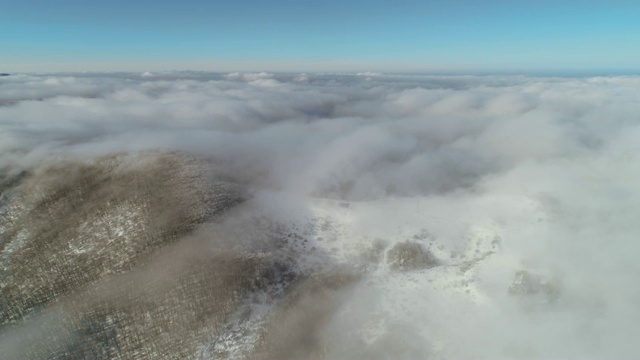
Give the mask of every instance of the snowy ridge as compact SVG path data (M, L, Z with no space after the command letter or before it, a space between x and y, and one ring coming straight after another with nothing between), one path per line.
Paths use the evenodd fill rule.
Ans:
M310 274L341 269L356 273L360 280L345 290L344 300L321 335L331 346L323 355L329 358L353 357L360 358L389 342L401 346L397 339L400 333L410 331L414 339L403 345L412 350L406 356L430 354L435 358L447 359L461 355L452 350L456 347L456 329L451 327L450 319L441 318L443 311L452 316L458 307L472 313L474 308L493 307L494 298L506 296L516 273L522 266L514 256L505 251L503 243L519 227L542 226L542 214L534 199L522 199L519 211L509 215L520 222L502 226L494 207L507 201L513 204L514 199L488 197L484 198L460 196L457 202L445 202L437 197L391 198L379 201L350 202L326 199L303 199L281 193L264 192L256 195L254 212L264 214L270 220L253 221L246 227L257 226L262 229L251 232L269 233L285 242L284 249L294 250L295 271L299 274ZM251 316L239 321L237 316L223 333L201 352L199 358L214 354L224 354L230 358L246 356L259 340L259 330L282 303L288 293L278 290L270 295L256 294L248 312ZM395 267L390 258L395 246L408 243L417 244L434 258L438 264L405 269ZM494 276L488 282L483 273L483 267L501 272L498 285ZM361 353L352 353L358 347Z

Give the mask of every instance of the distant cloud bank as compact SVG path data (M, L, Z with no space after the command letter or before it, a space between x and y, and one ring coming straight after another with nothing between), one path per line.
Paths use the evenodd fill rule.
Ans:
M145 73L139 74L82 74L74 76L39 76L19 75L4 78L0 86L0 127L2 134L0 165L5 167L27 162L45 161L48 156L80 156L113 152L165 148L203 152L215 155L235 165L234 172L247 177L259 172L270 186L310 193L335 193L339 188L344 196L362 199L390 195L410 195L435 193L473 186L488 176L505 173L526 164L584 160L632 151L637 147L632 134L638 131L636 121L640 106L636 100L640 79L633 77L592 78L554 78L447 76L386 76L382 74L327 75L252 73L209 74L205 73Z

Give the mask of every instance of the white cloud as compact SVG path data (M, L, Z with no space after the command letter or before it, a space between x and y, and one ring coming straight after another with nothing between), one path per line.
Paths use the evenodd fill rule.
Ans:
M250 82L253 81L267 79L271 79L275 76L273 74L264 72L254 73L248 73L234 72L226 74L223 78L226 80L230 80Z
M400 234L423 225L439 237L446 251L457 251L468 240L497 235L501 240L500 255L487 258L473 278L475 298L457 297L422 278L415 278L415 287L405 288L390 281L362 285L362 295L354 294L344 311L350 326L337 318L327 329L373 326L358 307L368 308L406 298L414 309L380 316L382 320L397 315L396 333L412 334L401 341L410 345L427 343L436 358L635 358L640 352L633 337L640 331L638 240L637 218L640 214L640 101L640 78L419 77L367 74L349 75L232 73L224 75L141 75L15 76L0 80L0 169L11 169L49 162L58 157L88 157L112 152L160 149L190 151L210 155L223 171L259 191L274 190L305 199L323 197L381 202L379 210L354 211L342 220L364 235ZM505 294L514 273L524 267L562 280L562 298L558 303L530 310ZM343 339L327 334L334 344L334 356L354 355ZM402 326L414 314L415 323ZM363 297L374 292L376 299ZM384 208L397 201L398 207Z

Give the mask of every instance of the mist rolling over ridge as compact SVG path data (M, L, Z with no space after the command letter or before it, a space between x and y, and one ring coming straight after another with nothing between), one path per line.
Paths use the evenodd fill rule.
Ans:
M354 74L147 72L141 73L15 74L0 78L0 348L8 359L145 359L150 358L213 359L636 359L639 355L640 308L638 220L640 213L640 78L633 76L599 77L459 76L396 75L368 72Z

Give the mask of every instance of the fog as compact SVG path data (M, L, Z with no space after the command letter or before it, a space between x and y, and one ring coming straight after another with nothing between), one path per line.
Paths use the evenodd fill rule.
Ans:
M313 336L321 338L326 358L487 359L636 359L640 354L636 338L640 330L639 240L640 192L640 77L423 76L370 73L346 74L312 74L149 72L138 74L21 74L0 78L0 172L13 174L63 161L83 161L115 153L135 153L153 150L186 152L209 158L217 174L247 187L252 195L248 213L262 212L283 223L300 223L299 213L331 218L336 254L328 251L326 267L347 265L378 239L386 248L407 239L420 239L441 264L431 269L395 272L387 266L378 266L326 305L331 316L322 317L322 326L314 325ZM226 223L229 228L238 219L250 218L241 207ZM229 241L240 241L240 236L228 228ZM349 206L322 205L333 201Z

